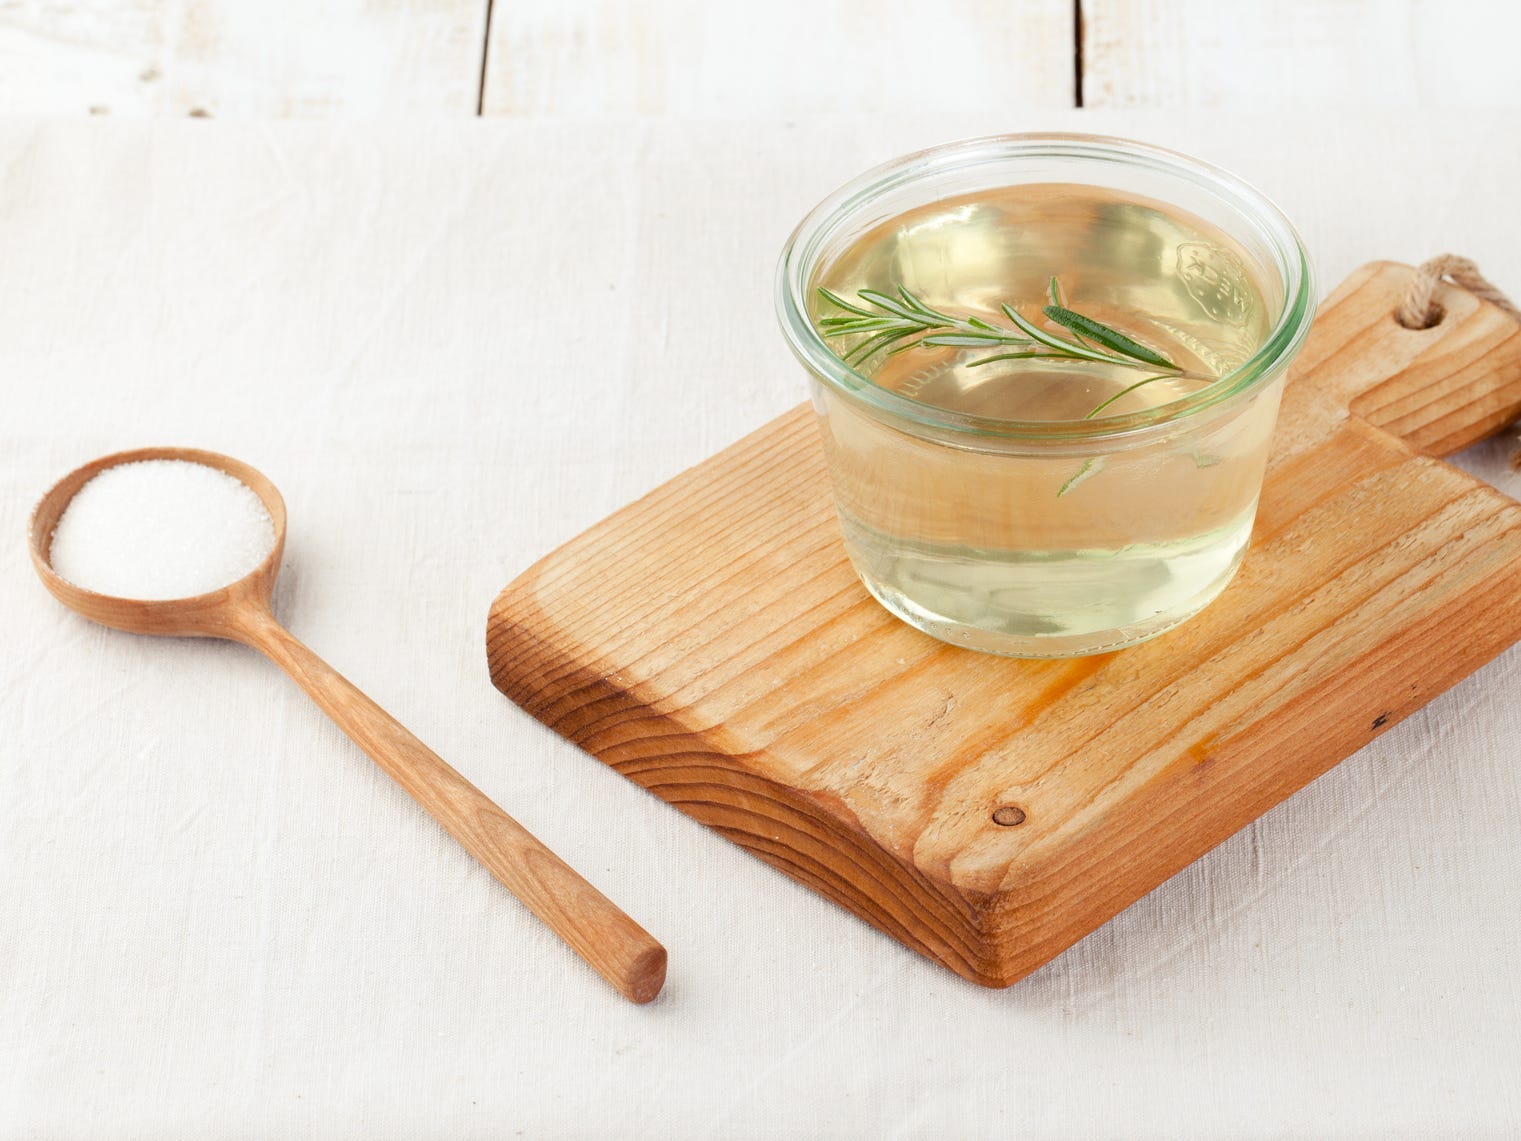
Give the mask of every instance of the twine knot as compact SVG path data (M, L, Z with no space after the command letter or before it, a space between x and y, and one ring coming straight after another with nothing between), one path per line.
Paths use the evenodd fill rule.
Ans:
M1442 321L1445 311L1433 296L1437 284L1445 277L1480 299L1490 303L1521 323L1521 309L1503 292L1485 278L1471 259L1451 254L1443 254L1430 259L1418 267L1395 315L1401 325L1410 329L1430 328Z

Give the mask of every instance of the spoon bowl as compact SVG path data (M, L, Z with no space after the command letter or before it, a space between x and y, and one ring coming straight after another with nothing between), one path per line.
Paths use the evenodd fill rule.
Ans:
M174 447L150 447L115 453L93 461L66 475L43 496L32 513L29 528L30 553L35 570L50 593L70 609L95 622L136 634L243 639L228 624L229 613L255 608L267 610L284 552L287 516L282 496L270 480L251 466L216 452ZM122 464L152 460L175 460L196 463L219 470L239 480L259 497L272 521L276 540L261 563L244 577L208 593L171 600L143 600L106 595L73 584L53 570L50 556L53 536L66 508L83 486L105 470Z
M30 517L29 544L34 568L48 590L68 608L97 623L137 634L225 638L256 648L277 664L365 751L488 870L623 995L639 1004L653 999L664 984L667 951L639 925L409 731L284 628L271 613L270 600L284 550L286 519L285 503L274 485L257 470L229 457L195 449L160 447L121 452L93 461L68 474L46 493ZM133 599L103 594L73 584L52 569L51 548L57 526L72 499L93 477L114 466L143 460L178 460L201 464L231 475L255 492L273 520L275 541L261 562L242 577L210 592L168 600Z

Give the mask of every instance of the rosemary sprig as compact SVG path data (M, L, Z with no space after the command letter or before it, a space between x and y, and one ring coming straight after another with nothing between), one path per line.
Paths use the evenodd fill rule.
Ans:
M935 309L900 285L895 296L871 289L859 290L854 304L822 286L818 292L823 300L841 312L818 319L819 330L828 338L858 337L841 358L849 365L859 365L884 350L889 356L918 346L1000 350L966 363L973 368L996 362L1024 360L1085 360L1144 371L1151 374L1109 397L1086 414L1092 420L1119 399L1147 384L1166 378L1215 379L1189 373L1162 354L1103 323L1068 308L1057 277L1051 277L1048 289L1049 303L1041 309L1045 318L1068 335L1040 328L1006 302L999 307L1013 328L1002 327L974 316L954 316Z

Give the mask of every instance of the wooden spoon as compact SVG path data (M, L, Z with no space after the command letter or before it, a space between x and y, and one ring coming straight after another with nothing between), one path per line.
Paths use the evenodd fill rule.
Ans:
M97 623L134 633L231 639L257 649L278 664L371 757L485 867L621 993L637 1004L653 1000L665 982L667 951L627 915L399 723L287 631L274 617L269 603L284 549L287 513L275 486L257 470L223 455L187 448L148 448L105 456L70 473L45 495L31 516L29 539L33 563L46 588L66 606ZM235 477L259 495L273 522L276 540L265 560L245 577L210 593L166 602L106 596L71 584L51 569L50 546L58 521L74 495L102 469L141 460L182 460L210 466Z

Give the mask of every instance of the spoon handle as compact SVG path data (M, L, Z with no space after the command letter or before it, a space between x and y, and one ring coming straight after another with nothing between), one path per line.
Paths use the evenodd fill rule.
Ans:
M240 615L239 638L265 654L301 686L323 711L493 875L625 997L638 1004L655 998L664 983L667 955L664 946L395 719L280 625L266 610Z

